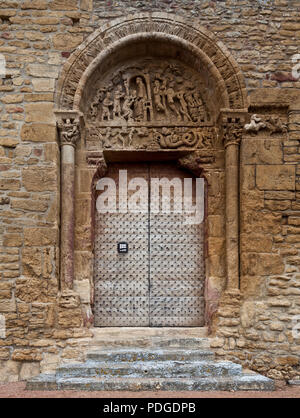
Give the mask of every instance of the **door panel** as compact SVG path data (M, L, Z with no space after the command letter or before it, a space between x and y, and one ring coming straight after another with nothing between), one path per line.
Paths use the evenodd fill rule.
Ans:
M204 273L203 269L202 226L185 224L185 213L160 213L150 213L150 229L149 234L150 250L150 326L203 326L204 311L203 280ZM178 177L183 183L184 177L191 177L191 175L171 165L153 163L150 167L150 178L166 178L170 180ZM174 196L171 192L171 205L174 201ZM159 197L161 202L162 197L162 189Z
M149 326L149 284L148 217L148 213L141 213L135 214L129 213L99 214L96 210L95 275L95 326ZM115 164L110 166L107 177L114 179L119 190L119 170L127 170L128 181L135 177L141 177L148 181L148 166L144 167L140 164L133 164L125 165ZM117 243L122 241L129 243L129 253L120 255L117 250Z
M203 240L203 225L185 225L185 215L172 213L151 213L151 203L150 201L148 213L122 214L96 214L95 266L95 326L178 326L182 327L193 326L202 326L204 322L204 273ZM169 179L191 177L191 175L178 169L173 165L165 163L147 164L115 164L110 166L108 177L114 178L118 186L119 169L127 169L129 182L133 177L142 177L150 183L150 179L165 177ZM117 254L117 243L123 241L129 243L129 252L125 254Z

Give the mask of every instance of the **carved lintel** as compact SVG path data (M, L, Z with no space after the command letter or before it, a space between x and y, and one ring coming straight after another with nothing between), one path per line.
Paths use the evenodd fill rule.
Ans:
M56 111L55 113L57 120L57 127L59 135L60 146L66 145L70 145L76 148L76 144L79 142L81 134L82 122L83 119L81 114L77 112L71 111Z

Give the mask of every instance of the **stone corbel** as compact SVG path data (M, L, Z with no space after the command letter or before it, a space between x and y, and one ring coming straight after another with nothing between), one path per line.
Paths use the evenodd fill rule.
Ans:
M220 129L224 144L225 152L226 193L226 260L227 282L227 290L239 289L239 152L240 144L242 137L244 125L248 114L247 110L229 110L225 109L221 111L219 122Z
M61 222L60 229L61 233L60 240L60 285L62 291L73 288L74 270L74 223L75 201L75 149L80 140L83 124L83 119L80 113L73 111L55 111L59 136L59 141L61 152Z

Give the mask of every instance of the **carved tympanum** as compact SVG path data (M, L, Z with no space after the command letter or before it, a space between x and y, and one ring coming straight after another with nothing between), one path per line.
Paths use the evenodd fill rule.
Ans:
M168 149L187 148L191 149L212 148L216 146L216 139L215 130L212 125L206 103L208 92L198 73L186 66L173 60L168 61L148 59L142 59L134 62L126 63L96 83L94 93L90 95L87 105L87 143L89 149Z

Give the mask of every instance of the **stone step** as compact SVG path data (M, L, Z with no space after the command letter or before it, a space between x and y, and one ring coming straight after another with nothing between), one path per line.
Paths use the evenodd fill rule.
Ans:
M120 377L141 378L148 377L171 378L187 378L215 376L220 376L220 377L241 375L243 368L239 365L231 362L223 361L213 362L215 361L196 361L190 362L168 361L159 361L155 362L151 361L130 363L97 362L89 361L83 364L63 365L56 370L56 378L91 377Z
M272 380L257 374L252 373L239 376L192 378L187 379L183 378L97 378L93 377L77 378L56 378L55 375L41 375L38 377L30 379L27 383L26 389L31 390L71 390L94 391L130 391L134 392L141 391L208 391L252 390L269 391L274 390L274 383Z
M115 348L111 349L105 349L87 352L87 359L97 361L123 362L154 361L187 361L214 360L214 353L208 350L189 349L179 348L156 348L144 350L138 348Z
M112 337L101 340L102 339L93 339L90 344L89 347L90 350L96 350L100 348L127 347L135 347L139 348L152 347L156 347L185 348L210 349L210 338L196 338L188 337L184 338L166 337L153 336L143 337L144 338L132 336L130 339L126 339L117 337Z
M153 327L110 327L100 328L92 328L90 329L93 333L95 340L102 340L119 337L119 339L130 340L128 339L135 338L159 337L170 338L203 338L207 337L208 333L207 327L165 327L161 328Z

